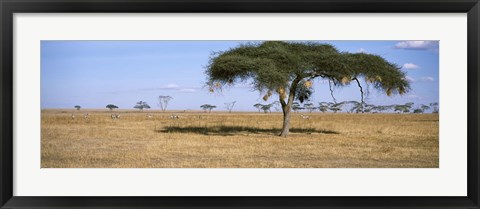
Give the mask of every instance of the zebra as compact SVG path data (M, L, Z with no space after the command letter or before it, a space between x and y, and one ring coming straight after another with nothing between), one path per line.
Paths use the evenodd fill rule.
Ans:
M111 118L114 120L115 119L119 119L120 117L120 115L116 114L111 114Z
M83 116L83 117L85 120L88 119L89 114L88 113L84 113Z
M306 115L301 114L300 116L304 119L309 119L309 117L310 116Z
M181 118L177 115L172 114L170 117L172 119L178 119Z
M71 114L71 119L75 119L75 115L73 114Z

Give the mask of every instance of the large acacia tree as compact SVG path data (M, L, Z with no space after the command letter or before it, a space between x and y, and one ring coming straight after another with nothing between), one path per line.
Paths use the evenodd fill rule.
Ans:
M206 69L207 81L211 92L219 90L226 86L230 86L236 83L252 81L252 88L265 94L264 99L266 100L273 95L277 95L283 111L283 127L280 136L285 136L289 135L290 119L290 114L294 100L304 101L308 99L313 92L312 82L316 79L325 79L337 86L344 86L354 82L358 84L363 99L363 91L360 80L364 80L375 88L384 92L389 96L396 93L403 94L409 90L409 83L405 78L405 74L398 66L387 61L380 56L371 54L339 52L333 45L311 42L297 42L265 41L267 42L243 44L235 48L213 54Z

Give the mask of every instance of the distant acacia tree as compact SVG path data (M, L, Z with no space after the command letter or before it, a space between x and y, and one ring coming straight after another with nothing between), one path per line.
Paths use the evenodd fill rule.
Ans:
M433 109L432 113L439 113L439 104L436 102L432 103L430 103L430 107L434 108Z
M347 102L342 102L346 105L347 105L349 106L345 108L347 108L347 112L352 113L358 113L362 112L363 107L362 103L361 103L357 101L345 101Z
M234 102L226 103L225 104L226 108L229 112L230 114L232 110L236 102L237 101L232 101Z
M77 105L75 105L74 107L78 112L81 108L81 106Z
M270 104L265 104L267 105L262 105L261 109L265 112L263 113L267 113L271 112L271 107L274 105Z
M291 107L294 112L298 113L298 111L299 111L305 108L302 108L298 102L293 102L292 105L292 107Z
M205 105L201 105L200 108L201 108L206 112L208 111L210 113L212 109L216 108L216 106L208 104L203 104Z
M341 108L337 106L333 106L329 107L329 109L330 110L335 113L338 113L336 112L341 111Z
M415 108L417 109L414 109L413 113L417 113L418 114L419 113L423 113L425 111L420 108Z
M138 101L134 107L135 108L141 110L139 111L143 111L143 109L148 109L152 108L146 103L148 102L143 101L139 101L139 103Z
M173 99L173 97L169 96L164 96L162 95L158 97L159 102L159 106L164 113L169 103L169 101Z
M424 112L428 110L429 108L430 110L430 106L422 104L420 107Z
M113 111L113 109L118 109L119 107L113 104L109 104L105 107L111 110L109 111Z
M283 125L280 136L286 137L289 133L291 113L294 100L306 101L313 92L312 83L315 79L324 79L337 86L345 86L353 82L357 83L363 96L363 91L359 80L363 79L373 87L384 92L389 96L394 93L405 94L409 89L409 83L405 77L405 73L396 65L387 61L380 56L366 53L355 53L341 52L331 45L314 42L298 42L266 41L258 43L244 44L231 49L213 54L206 69L208 79L207 83L210 87L210 91L221 90L222 87L251 80L253 88L260 92L266 92L265 99L276 93L283 110Z
M414 103L412 102L408 102L410 103L406 103L403 105L395 105L394 107L394 111L396 112L409 113Z
M314 111L316 108L313 103L306 103L305 105L304 103L304 108L310 112L310 113Z
M252 105L259 110L257 111L260 112L260 109L261 111L263 105L259 103Z
M320 102L319 105L318 109L323 113L325 113L327 110L328 112L329 106L327 102Z
M379 105L374 108L374 109L378 111L379 112L381 112L393 109L394 107L394 105Z
M337 103L333 103L332 102L328 103L329 105L329 110L333 111L334 113L338 113L337 112L342 110L342 106L346 103L345 102Z
M425 113L425 111L426 111L431 108L430 107L430 106L422 104L419 106L420 107L414 109L413 113Z

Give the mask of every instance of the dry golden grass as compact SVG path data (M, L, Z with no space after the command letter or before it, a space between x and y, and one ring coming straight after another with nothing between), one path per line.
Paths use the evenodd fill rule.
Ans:
M439 137L438 114L331 114L313 113L308 120L302 119L298 113L292 116L291 133L288 138L277 137L283 116L279 113L264 114L260 113L203 113L199 112L179 113L180 119L176 120L169 119L170 113L153 112L154 118L146 118L147 112L114 111L122 116L117 121L110 118L111 113L106 111L84 110L78 112L70 110L42 110L41 168L217 168L378 168L382 167L395 168L414 167L435 168L439 167ZM90 112L87 120L82 118L82 112ZM71 113L77 114L75 120L70 117Z

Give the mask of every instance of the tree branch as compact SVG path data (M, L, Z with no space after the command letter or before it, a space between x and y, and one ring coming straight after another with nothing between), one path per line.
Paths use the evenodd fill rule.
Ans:
M364 94L363 89L358 79L356 77L351 80L355 80L357 82L359 89L360 87L361 97L361 110L363 114L364 112Z
M337 104L336 99L334 96L332 87L331 82L330 78L329 80L328 78L330 91L331 92L331 96L333 99L335 104Z
M289 92L289 94L286 106L287 106L287 108L291 107L292 104L295 98L295 95L298 84L303 78L297 75L297 77L292 81L291 86Z

